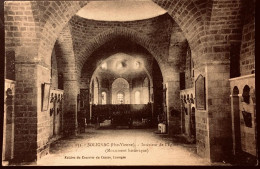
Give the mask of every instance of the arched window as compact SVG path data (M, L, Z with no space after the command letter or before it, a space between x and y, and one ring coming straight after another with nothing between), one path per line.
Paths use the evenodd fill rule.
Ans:
M112 84L112 104L129 104L130 98L129 85L128 81L123 78L117 78Z
M102 98L101 103L101 104L105 105L103 104L107 104L107 99L106 92L102 92L101 95Z
M248 104L250 103L250 89L248 85L246 85L243 89L243 95L242 93L243 101Z
M233 96L237 96L239 94L239 90L237 86L236 85L233 89Z
M136 91L135 94L135 104L140 104L140 91Z
M102 63L101 68L101 69L106 70L107 70L107 63L106 62Z
M99 82L97 76L94 80L94 104L99 104L98 97L99 99Z
M124 93L120 92L119 93L118 91L117 96L118 103L123 104L124 102Z

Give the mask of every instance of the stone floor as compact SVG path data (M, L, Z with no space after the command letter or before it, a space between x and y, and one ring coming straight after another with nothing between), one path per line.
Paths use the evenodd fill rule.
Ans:
M76 136L61 139L52 144L50 148L50 154L44 157L37 162L37 164L24 164L27 165L50 166L57 166L68 165L72 166L103 165L107 166L112 165L122 165L126 166L131 165L137 165L141 166L146 165L223 165L222 163L212 164L197 155L195 144L189 144L181 137L170 138L166 135L160 134L155 134L156 129L130 129L122 127L117 127L116 129L102 128L98 129L90 128L86 129L86 132Z

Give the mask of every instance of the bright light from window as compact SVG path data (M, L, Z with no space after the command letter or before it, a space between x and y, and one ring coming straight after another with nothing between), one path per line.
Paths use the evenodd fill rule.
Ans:
M123 104L124 102L124 94L120 92L117 94L117 97L118 103Z
M106 70L107 68L107 63L106 62L102 64L101 67L102 69Z
M123 66L122 62L118 62L116 66L117 69L122 69L123 67Z
M137 91L135 93L135 104L140 104L140 93L141 92Z
M106 104L106 92L102 92L101 97L102 95L102 103L103 105Z
M139 69L140 67L140 62L136 61L134 64L134 69Z

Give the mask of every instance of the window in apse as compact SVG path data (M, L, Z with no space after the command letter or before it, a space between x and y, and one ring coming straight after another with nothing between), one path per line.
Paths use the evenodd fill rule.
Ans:
M136 91L135 94L135 104L140 104L140 91Z
M117 99L119 104L123 104L124 102L124 94L121 92L120 91L117 95Z
M101 94L102 98L101 102L103 105L108 103L105 102L107 102L106 97L106 92L102 92Z

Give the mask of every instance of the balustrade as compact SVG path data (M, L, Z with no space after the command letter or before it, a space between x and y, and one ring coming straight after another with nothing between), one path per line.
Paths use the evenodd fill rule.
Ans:
M101 123L105 120L111 120L116 123L118 123L120 120L125 122L130 120L140 120L145 118L147 119L151 119L152 115L152 109L151 104L122 104L118 105L112 104L108 104L110 105L92 105L92 121L93 123L98 122L96 123Z

